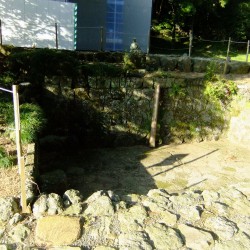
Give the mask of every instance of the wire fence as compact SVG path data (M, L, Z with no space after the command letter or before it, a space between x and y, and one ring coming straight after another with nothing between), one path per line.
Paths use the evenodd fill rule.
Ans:
M221 40L210 40L194 36L191 30L188 36L177 37L176 41L171 40L167 41L148 34L139 34L111 31L107 31L103 26L91 27L64 26L55 22L40 29L36 28L32 34L33 27L29 31L26 27L16 27L11 31L16 30L20 33L16 39L18 45L20 46L23 40L24 47L32 47L40 42L41 46L39 47L51 47L57 49L65 48L68 49L93 50L123 51L128 49L133 38L137 38L139 45L142 44L143 50L149 53L175 54L180 55L186 53L188 56L213 57L225 58L228 62L233 58L236 60L244 61L248 62L250 43L249 41L235 41L230 38ZM5 33L4 24L0 18L0 44L11 45L10 31ZM34 26L36 24L29 24L30 26ZM47 43L50 46L43 46Z
M156 36L151 36L151 40L150 49L152 53L156 53L181 54L188 54L188 56L214 57L225 58L230 61L232 56L235 60L239 60L248 62L250 44L249 40L245 42L241 41L235 41L230 38L221 40L211 40L193 36L191 31L188 36L181 37L177 37L176 42L174 42L171 40L167 42L160 39Z

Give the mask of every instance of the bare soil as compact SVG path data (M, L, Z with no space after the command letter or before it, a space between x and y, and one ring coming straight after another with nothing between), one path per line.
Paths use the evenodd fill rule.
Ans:
M174 145L167 145L152 149L145 146L139 146L110 149L97 149L85 152L80 156L79 155L69 164L64 158L60 163L67 165L69 170L73 166L86 170L82 179L75 177L71 179L71 188L79 189L85 198L97 190L112 190L119 195L123 195L132 193L145 194L151 189L156 188L163 188L172 193L182 192L186 190L218 190L224 187L234 187L241 191L250 198L250 147L232 144L226 140Z

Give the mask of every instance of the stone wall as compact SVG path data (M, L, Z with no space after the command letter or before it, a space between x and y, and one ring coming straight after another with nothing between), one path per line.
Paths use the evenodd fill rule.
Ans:
M223 189L215 191L188 191L172 194L163 189L154 189L149 191L147 195L139 195L135 194L120 196L111 191L97 191L84 201L77 190L67 190L62 197L54 193L41 195L32 208L34 214L28 215L20 214L17 203L11 198L1 199L0 218L0 249L7 249L38 249L86 249L105 250L118 249L122 250L129 249L167 250L186 249L237 249L248 250L250 243L249 211L250 205L248 196L234 188L228 189Z
M161 88L161 92L158 125L158 133L157 137L158 143L181 142L189 141L194 139L198 141L217 138L222 132L225 127L223 113L211 103L204 101L204 73L198 73L168 72L158 71L151 73L141 70L123 77L88 77L88 84L85 83L79 84L72 90L71 83L66 81L58 87L56 78L52 81L47 81L46 90L59 100L76 100L80 102L84 111L85 108L87 113L91 113L90 108L99 112L102 116L102 121L109 134L109 139L114 146L120 145L131 145L141 143L145 143L148 139L150 131L155 84L160 84Z
M225 60L213 59L207 58L191 57L191 58L186 55L181 56L157 55L147 55L147 70L156 70L160 69L168 71L178 70L182 72L193 72L202 73L206 72L208 66L213 62L216 66L216 73L223 74L225 65ZM246 74L250 72L250 63L233 61L229 61L227 67L226 74Z

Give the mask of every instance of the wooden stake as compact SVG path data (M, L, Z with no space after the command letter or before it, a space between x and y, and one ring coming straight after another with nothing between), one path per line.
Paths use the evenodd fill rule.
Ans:
M228 64L229 60L230 45L231 43L231 37L229 37L228 44L227 53L224 69L224 74L226 74Z
M24 213L28 213L27 202L26 198L25 181L25 169L24 158L22 155L21 135L20 117L19 98L18 89L18 85L13 85L12 88L13 98L14 108L15 124L16 144L17 152L18 164L18 168L20 176L21 182L21 202L22 212Z
M24 158L22 155L21 160L21 170L20 174L21 186L21 201L22 213L31 213L31 212L27 205L26 187L26 182L25 171L25 167Z
M149 146L151 147L155 147L156 145L156 140L157 124L158 110L159 106L160 88L160 84L157 84L155 89L154 104L152 117L151 130L149 142Z
M103 47L104 41L104 28L102 25L100 28L100 50L102 51L105 49L103 48L104 46Z
M0 18L0 45L2 45L2 22Z
M247 45L247 49L246 58L246 62L248 62L248 58L249 52L250 41L248 39Z
M55 33L56 45L56 49L58 49L58 25L59 24L55 23Z
M190 30L189 35L189 57L191 57L192 46L193 38L192 30Z
M19 98L18 89L18 85L14 85L12 86L13 98L14 109L15 127L16 142L17 154L19 170L19 174L21 171L21 167L20 169L21 163L21 157L22 153L21 144L20 127L20 123Z

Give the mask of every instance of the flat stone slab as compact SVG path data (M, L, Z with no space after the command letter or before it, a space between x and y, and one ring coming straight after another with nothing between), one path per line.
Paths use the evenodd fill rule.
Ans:
M75 241L80 238L81 234L81 227L80 218L73 217L59 216L47 216L49 217L45 217L38 219L35 232L35 240L38 245L55 246L60 246L69 245L73 243Z

